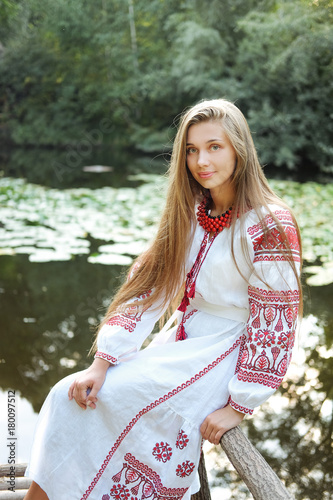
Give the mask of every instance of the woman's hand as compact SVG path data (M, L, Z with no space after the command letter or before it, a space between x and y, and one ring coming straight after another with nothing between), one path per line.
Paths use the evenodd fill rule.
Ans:
M222 435L230 429L237 426L243 419L245 415L235 410L229 405L225 407L217 410L207 416L200 427L200 431L203 438L207 440L211 443L216 445L219 444Z
M76 403L85 410L88 405L91 409L96 409L97 395L104 382L107 370L111 365L108 361L96 357L91 366L80 374L71 385L68 392L69 400L75 399Z

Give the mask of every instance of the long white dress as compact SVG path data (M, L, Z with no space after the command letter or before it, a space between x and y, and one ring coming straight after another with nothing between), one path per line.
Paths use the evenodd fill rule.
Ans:
M279 386L290 362L294 338L299 297L296 280L282 249L281 236L273 220L267 215L266 220L276 239L263 239L263 230L254 212L248 212L243 218L246 230L245 240L254 269L250 270L241 250L240 219L236 223L234 249L241 275L234 264L231 253L231 230L225 230L212 239L198 224L189 255L187 285L177 326L158 334L147 349L139 349L163 311L161 307L140 311L133 301L124 313L114 317L102 329L99 336L97 357L106 359L115 365L108 369L105 382L98 395L97 409L84 411L73 401L68 400L67 391L76 374L66 377L52 389L41 410L27 474L45 490L50 500L145 500L186 500L199 489L197 470L202 444L199 428L206 415L228 404L246 414L252 414L254 408L263 403ZM273 210L285 229L297 267L300 261L298 240L290 213L275 205Z

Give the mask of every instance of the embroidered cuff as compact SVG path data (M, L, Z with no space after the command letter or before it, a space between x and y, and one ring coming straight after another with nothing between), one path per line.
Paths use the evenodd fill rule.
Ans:
M245 414L252 415L254 410L252 409L247 408L238 404L235 402L230 398L229 402L228 403L232 408L240 412Z
M101 358L106 360L112 364L116 365L117 363L118 365L118 360L112 356L105 353L101 351L97 351L94 357L95 358Z

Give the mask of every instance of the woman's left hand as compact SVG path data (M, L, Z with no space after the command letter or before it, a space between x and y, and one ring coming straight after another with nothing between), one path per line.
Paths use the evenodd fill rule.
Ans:
M242 413L235 410L229 405L225 407L217 410L207 416L199 428L203 438L207 440L211 443L216 445L219 444L222 435L230 429L237 426L243 419L245 415Z

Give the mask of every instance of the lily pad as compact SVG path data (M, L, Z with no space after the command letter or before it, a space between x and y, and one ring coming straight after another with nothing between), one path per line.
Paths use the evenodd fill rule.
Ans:
M126 266L132 264L133 260L130 257L118 254L113 254L109 253L111 254L102 254L95 256L91 256L87 258L88 262L94 264L115 265L119 265Z
M143 182L139 187L115 189L111 187L96 189L81 188L62 190L51 189L41 186L27 183L22 179L15 179L4 177L0 179L0 219L2 223L0 230L0 254L30 253L32 261L59 260L70 260L73 255L90 254L91 239L102 240L108 247L102 244L99 250L103 256L98 257L105 263L118 264L120 255L124 257L121 265L128 265L132 258L142 251L147 243L154 237L166 190L166 179L162 176L151 174L131 175L132 180ZM308 266L319 261L323 264L333 262L333 188L333 184L302 183L270 180L270 185L291 207L294 211L300 227L303 243L303 254ZM332 274L329 267L308 278L308 284L333 282ZM95 256L90 256L90 262L97 261Z
M71 259L71 255L69 253L47 249L35 249L34 253L30 254L29 259L32 262L40 262L61 261L66 261Z
M306 279L307 284L311 286L322 286L327 285L333 282L333 262L328 262L320 266L310 266L306 268L306 272L313 275Z
M108 245L103 245L98 248L99 251L103 253L127 254L130 255L137 256L143 252L147 246L146 242L142 241L134 241L126 243L119 243Z

